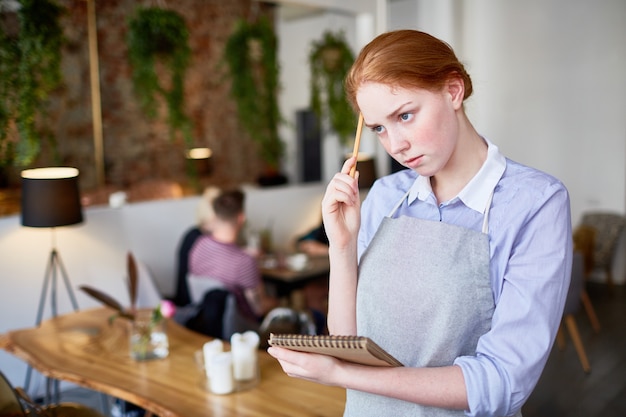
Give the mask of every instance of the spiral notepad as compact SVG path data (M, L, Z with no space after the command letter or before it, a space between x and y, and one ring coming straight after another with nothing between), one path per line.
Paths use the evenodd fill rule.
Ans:
M270 346L277 346L297 351L317 353L328 355L344 360L365 365L378 366L404 366L400 362L370 339L364 336L311 335L291 334L275 334L271 333L268 342Z

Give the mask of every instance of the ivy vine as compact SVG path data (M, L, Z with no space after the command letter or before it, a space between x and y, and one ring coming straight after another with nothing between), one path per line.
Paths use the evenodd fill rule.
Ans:
M170 139L174 138L176 133L180 131L187 144L191 144L191 123L184 110L184 77L190 61L191 51L188 43L189 33L183 17L175 11L163 9L156 7L138 8L136 14L129 19L128 50L132 71L132 79L134 91L138 98L142 109L147 116L152 119L156 118L158 105L157 96L161 96L165 100L168 110L167 121L170 128ZM171 79L169 90L161 85L156 70L157 59L170 71Z
M63 32L59 21L64 9L49 0L21 0L17 14L19 25L19 32L16 37L9 35L3 27L0 33L0 166L12 164L19 166L27 166L36 158L40 151L42 139L47 139L54 143L55 140L51 132L38 129L37 121L46 116L45 105L50 93L60 85L62 78L60 66L61 60L61 48L64 42ZM8 134L11 121L16 122L18 137L16 142L9 141Z
M347 144L354 130L356 122L354 111L346 99L343 84L346 76L355 59L346 41L343 31L335 33L331 31L325 31L321 40L312 43L309 59L311 73L310 84L311 94L310 105L320 121L327 119L331 129L337 133L342 144Z
M279 84L279 68L277 60L277 39L272 25L267 17L261 17L255 22L251 23L243 19L238 21L234 31L227 41L224 52L224 60L227 65L231 81L231 95L236 100L239 119L251 138L259 144L262 159L271 167L277 168L284 153L284 145L278 134L278 127L282 120L278 104L277 95Z

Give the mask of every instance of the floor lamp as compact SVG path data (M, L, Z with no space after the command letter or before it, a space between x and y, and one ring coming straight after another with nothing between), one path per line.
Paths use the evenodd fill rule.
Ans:
M79 172L76 168L64 167L30 169L22 171L21 224L28 227L51 228L52 236L52 246L44 278L37 314L36 325L39 326L42 320L48 288L50 291L51 312L53 317L57 317L57 278L60 273L70 298L74 310L78 310L77 302L64 266L56 247L55 228L81 223L83 219L82 208L80 202L78 179ZM28 391L32 369L29 365L24 389Z

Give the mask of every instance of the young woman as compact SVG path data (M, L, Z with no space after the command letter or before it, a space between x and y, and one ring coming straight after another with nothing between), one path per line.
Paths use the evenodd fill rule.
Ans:
M571 271L571 227L568 192L561 182L549 175L504 158L496 146L476 131L464 113L464 102L472 93L472 81L450 47L442 41L419 31L403 30L380 35L361 51L346 81L348 97L364 117L365 125L375 132L386 151L408 169L377 180L360 208L357 181L348 174L356 159L350 157L329 184L321 206L328 236L331 265L328 326L331 334L368 335L406 366L395 368L368 367L342 362L331 357L273 348L268 349L289 375L348 388L345 416L503 416L518 415L542 372L559 326Z

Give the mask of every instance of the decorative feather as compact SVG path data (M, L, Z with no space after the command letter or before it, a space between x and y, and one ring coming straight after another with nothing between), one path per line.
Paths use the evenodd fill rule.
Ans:
M128 281L128 286L130 301L131 310L135 312L136 306L137 297L138 281L138 276L136 263L134 258L131 252L128 252L127 257Z
M94 288L87 286L83 285L78 288L83 291L87 294L105 305L114 309L117 311L119 316L132 320L134 320L134 315L130 312L125 310L121 304L116 300L110 296Z

